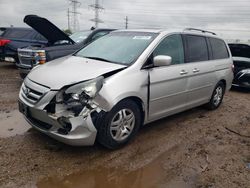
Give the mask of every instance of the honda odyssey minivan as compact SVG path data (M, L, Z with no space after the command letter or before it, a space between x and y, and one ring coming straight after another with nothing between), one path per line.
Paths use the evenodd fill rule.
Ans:
M69 145L93 145L96 141L108 148L117 148L124 145L133 138L141 126L153 121L205 104L210 109L217 109L222 102L225 91L230 89L233 78L233 61L227 44L213 33L202 30L190 29L182 31L154 30L123 30L115 31L91 43L71 56L64 57L33 69L23 82L19 96L19 108L33 128Z

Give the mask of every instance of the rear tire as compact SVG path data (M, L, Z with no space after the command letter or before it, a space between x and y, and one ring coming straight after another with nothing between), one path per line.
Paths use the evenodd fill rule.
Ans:
M128 99L120 102L112 108L113 109L104 116L104 120L100 126L98 132L97 137L97 141L102 145L110 149L116 149L121 147L128 143L135 135L139 129L139 128L141 124L141 112L138 106L134 101Z
M206 107L210 110L214 110L218 108L221 104L225 93L225 85L224 83L220 81L216 86L214 90L210 100L209 103L206 104Z

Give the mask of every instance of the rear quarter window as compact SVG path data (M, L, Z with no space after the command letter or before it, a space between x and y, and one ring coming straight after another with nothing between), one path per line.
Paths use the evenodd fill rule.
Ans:
M186 61L188 62L192 62L207 61L209 58L208 49L207 45L206 38L202 36L188 35L185 36L186 46Z
M225 42L223 40L214 38L209 38L210 43L211 45L213 57L213 59L224 59L229 57L229 55Z

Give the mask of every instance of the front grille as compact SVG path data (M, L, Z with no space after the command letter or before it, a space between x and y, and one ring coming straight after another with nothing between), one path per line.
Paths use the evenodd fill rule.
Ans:
M21 90L21 94L24 99L28 102L32 104L34 104L38 102L44 95L45 93L49 91L49 88L42 86L31 81L27 79L26 79L22 86Z
M28 68L32 68L35 61L34 62L35 57L34 59L34 53L30 50L20 50L19 48L18 53L20 65Z
M18 56L21 57L19 59L20 65L24 66L28 68L32 68L33 64L33 59L31 58L22 57Z

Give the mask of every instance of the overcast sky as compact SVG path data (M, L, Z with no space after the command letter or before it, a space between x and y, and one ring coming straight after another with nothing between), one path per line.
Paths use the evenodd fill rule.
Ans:
M125 28L125 17L128 16L128 28L176 28L181 29L187 27L195 27L205 29L209 29L217 33L221 36L227 39L237 39L246 40L250 39L250 0L125 0L99 0L100 3L105 9L100 12L100 18L105 22L98 27ZM72 7L68 0L0 0L0 26L7 26L11 25L18 26L26 26L23 22L23 17L28 14L34 14L45 17L62 29L67 29L67 9ZM94 17L94 12L88 5L93 4L95 0L78 0L81 4L78 10L81 14L78 15L79 25L81 30L89 28L95 24L89 20Z

